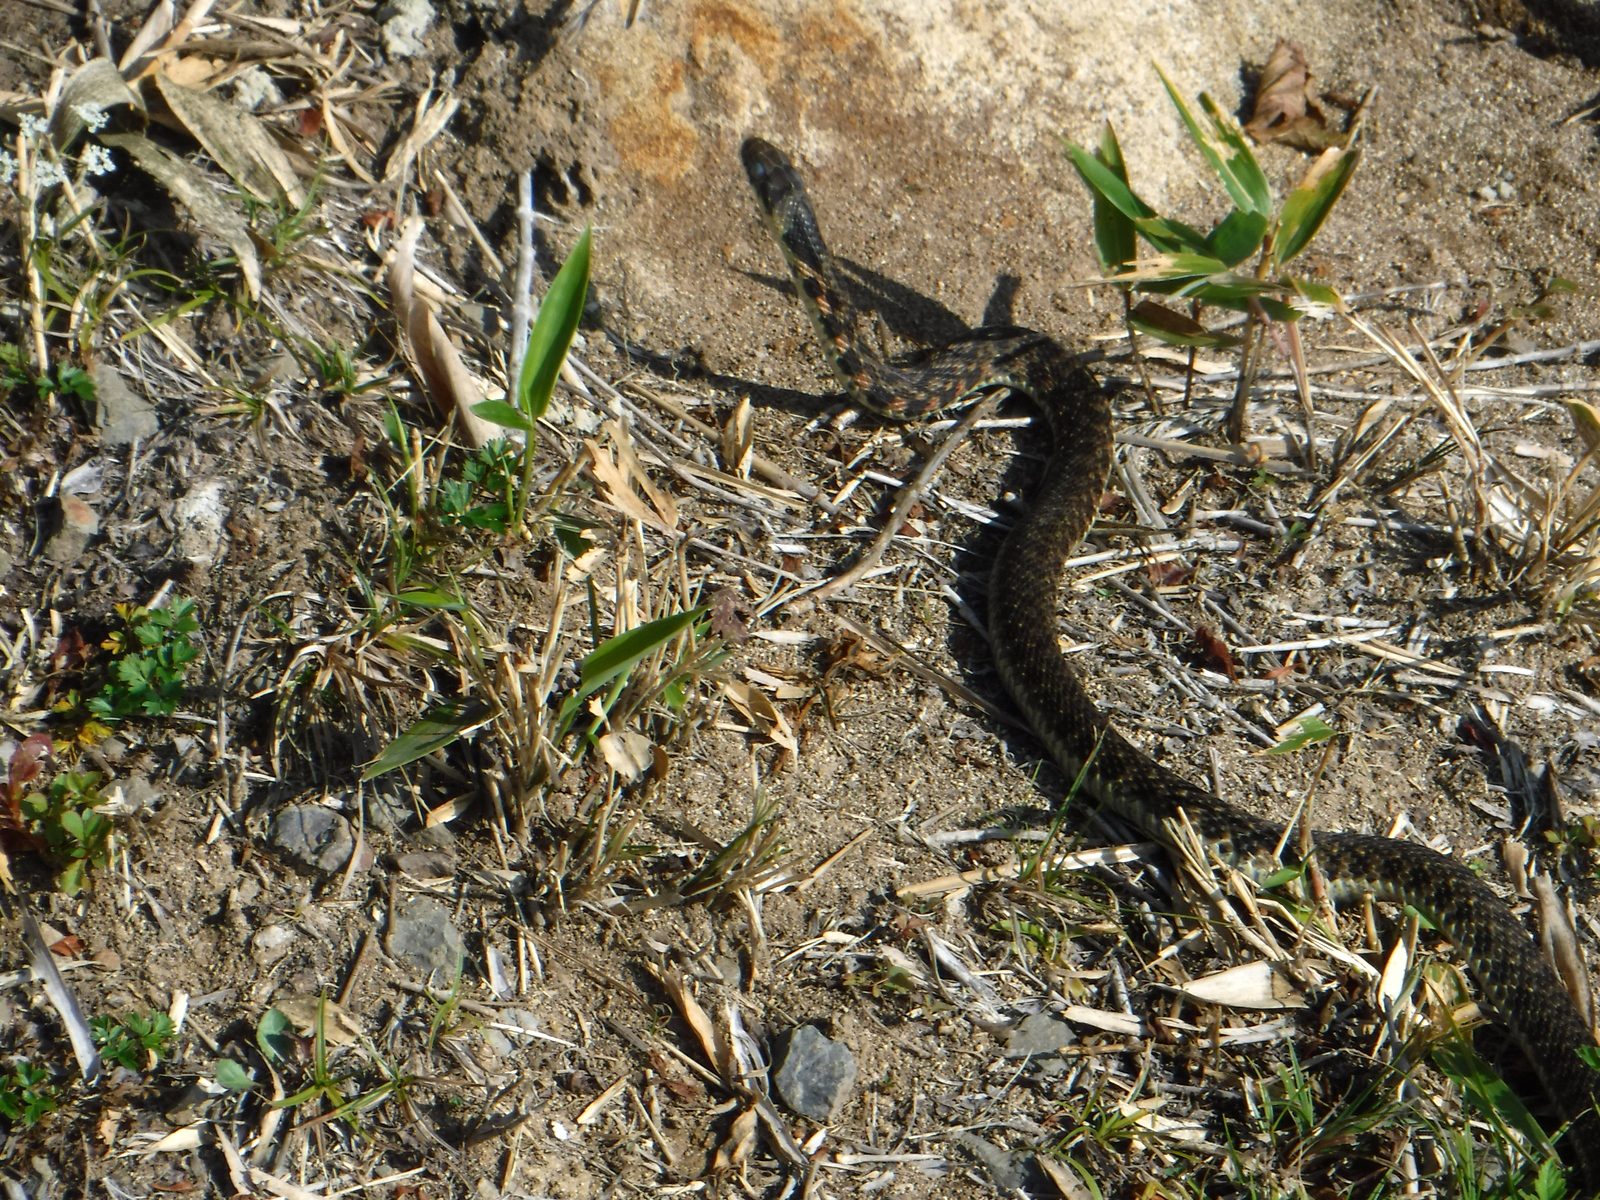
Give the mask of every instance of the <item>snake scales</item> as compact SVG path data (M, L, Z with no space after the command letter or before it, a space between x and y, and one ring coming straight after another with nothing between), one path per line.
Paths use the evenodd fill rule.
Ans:
M994 663L1010 695L1070 779L1089 763L1083 783L1093 797L1158 841L1171 846L1166 824L1183 812L1201 839L1225 861L1259 880L1283 865L1274 855L1284 830L1193 785L1146 756L1114 730L1092 702L1057 646L1056 610L1064 562L1088 530L1108 473L1113 446L1109 397L1063 347L1043 334L1013 327L986 328L916 366L894 367L864 349L855 338L856 319L843 293L802 182L789 160L771 144L753 137L741 148L746 174L831 365L855 401L885 418L903 420L943 408L987 389L1007 388L1026 393L1048 419L1056 447L1025 515L1014 525L995 560L989 598L989 632ZM1575 1050L1595 1042L1550 965L1502 901L1463 864L1415 843L1361 834L1318 832L1314 855L1335 904L1374 898L1413 906L1457 947L1493 1007L1510 1028L1571 1128L1565 1140L1583 1172L1589 1195L1600 1189L1600 1075L1580 1061Z

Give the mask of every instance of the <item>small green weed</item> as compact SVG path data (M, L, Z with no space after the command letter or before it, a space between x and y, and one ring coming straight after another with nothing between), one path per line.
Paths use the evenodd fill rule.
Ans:
M497 440L471 454L462 465L459 479L441 481L436 492L437 512L443 524L482 529L504 536L510 524L520 463L520 450L508 440Z
M103 690L84 704L88 711L102 721L116 721L132 717L170 715L183 697L184 678L200 647L188 636L199 629L193 599L178 597L161 610L126 604L115 606L126 627L108 637L102 646L115 655Z
M176 1028L168 1014L153 1010L143 1014L131 1012L119 1019L105 1016L90 1018L91 1032L104 1060L135 1072L141 1071L146 1053L160 1059L176 1036Z
M16 1063L11 1071L0 1077L0 1114L12 1121L32 1127L59 1106L59 1094L47 1070L22 1060Z
M52 857L67 864L58 876L57 885L69 895L82 891L90 867L103 867L109 858L111 820L93 809L106 802L100 791L107 780L98 772L61 771L53 779L46 790L25 795L19 800L27 831L40 842Z

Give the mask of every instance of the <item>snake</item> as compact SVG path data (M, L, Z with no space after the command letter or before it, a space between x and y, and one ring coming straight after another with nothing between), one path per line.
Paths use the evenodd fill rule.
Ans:
M889 421L907 421L1004 388L1025 395L1046 419L1054 446L1041 477L993 560L988 603L988 637L994 670L1034 733L1078 790L1174 853L1182 853L1175 830L1187 823L1210 855L1259 883L1284 870L1285 829L1187 781L1124 738L1094 703L1058 644L1057 615L1065 563L1090 529L1110 470L1114 443L1110 394L1067 347L1048 335L1015 326L984 327L919 361L899 366L870 351L857 336L859 321L821 232L801 176L784 153L765 140L749 137L741 147L742 162L765 225L784 257L791 281L835 375L854 404ZM1500 897L1465 864L1415 842L1354 832L1315 831L1310 855L1335 906L1375 900L1413 908L1454 946L1492 1008L1520 1046L1567 1126L1562 1143L1582 1174L1586 1196L1600 1195L1600 1073L1583 1062L1578 1050L1596 1046L1593 1034L1547 958Z

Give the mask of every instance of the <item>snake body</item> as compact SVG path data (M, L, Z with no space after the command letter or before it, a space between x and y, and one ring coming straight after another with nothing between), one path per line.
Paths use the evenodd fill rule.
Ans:
M892 366L865 349L856 338L856 323L800 177L788 159L770 143L752 137L741 149L746 174L831 366L855 402L888 419L902 420L932 412L989 389L1008 388L1027 394L1049 421L1055 448L1025 514L1014 524L994 562L987 616L994 665L1011 697L1069 779L1079 777L1092 797L1160 843L1173 846L1168 824L1184 815L1202 842L1224 861L1259 880L1283 867L1276 854L1284 829L1205 791L1152 760L1109 725L1058 648L1056 616L1064 563L1090 527L1110 466L1113 444L1109 397L1054 338L1018 327L986 328L915 366ZM1600 1192L1600 1077L1576 1052L1596 1043L1552 967L1501 899L1461 863L1412 842L1354 833L1318 832L1313 855L1336 905L1368 897L1414 907L1455 945L1487 998L1525 1052L1570 1128L1564 1141L1585 1176L1586 1194Z

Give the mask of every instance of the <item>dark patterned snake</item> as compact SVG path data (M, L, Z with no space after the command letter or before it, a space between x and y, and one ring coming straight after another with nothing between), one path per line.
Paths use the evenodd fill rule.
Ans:
M788 158L765 140L749 139L741 150L747 176L830 363L854 402L887 419L902 420L942 409L986 390L1006 388L1025 393L1049 420L1055 448L1026 513L1013 526L994 563L987 614L994 665L1014 701L1070 780L1089 762L1083 785L1096 800L1166 846L1174 845L1167 826L1184 814L1203 844L1222 860L1259 881L1283 866L1275 854L1284 830L1200 789L1149 758L1107 724L1058 647L1056 617L1063 564L1088 530L1108 474L1113 444L1109 397L1067 351L1047 335L1013 327L987 328L912 367L890 366L856 340L856 323L801 180ZM1411 842L1361 834L1318 832L1313 855L1336 905L1366 897L1414 907L1456 947L1499 1017L1508 1025L1571 1127L1563 1141L1583 1171L1589 1195L1600 1189L1600 1124L1595 1107L1600 1078L1575 1052L1595 1042L1555 972L1504 903L1462 863Z

